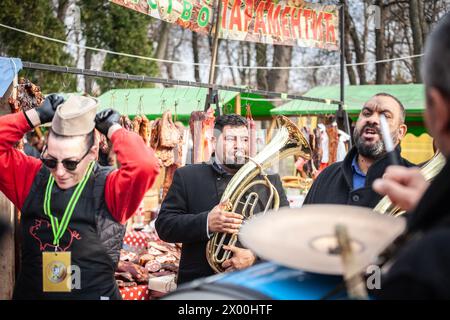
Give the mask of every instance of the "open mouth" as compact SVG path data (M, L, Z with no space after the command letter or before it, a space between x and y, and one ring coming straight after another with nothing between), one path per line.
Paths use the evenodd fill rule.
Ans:
M363 137L366 139L373 139L380 136L379 135L378 130L374 128L365 128L363 132Z

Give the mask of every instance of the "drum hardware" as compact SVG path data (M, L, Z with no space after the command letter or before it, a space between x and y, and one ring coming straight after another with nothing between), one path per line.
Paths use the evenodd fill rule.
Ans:
M353 253L352 248L350 244L350 239L346 225L339 224L335 226L335 232L339 247L343 265L344 274L343 274L347 289L347 292L350 299L361 299L367 300L368 296L366 288L365 283L359 269L357 264L355 262L356 257Z

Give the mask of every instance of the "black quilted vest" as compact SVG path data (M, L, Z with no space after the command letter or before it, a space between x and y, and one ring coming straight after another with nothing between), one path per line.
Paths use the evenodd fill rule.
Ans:
M126 227L114 220L105 203L104 190L107 175L112 171L112 167L103 167L96 164L92 173L77 203L68 227L60 241L59 251L71 251L71 263L79 268L79 288L74 287L70 293L53 293L43 292L42 277L42 251L55 251L53 244L53 236L50 222L43 210L45 190L50 173L44 165L38 173L22 209L21 227L22 235L22 248L21 267L14 291L14 299L120 299L120 294L114 278L114 273L118 262ZM55 183L52 191L51 206L51 212L60 221L75 187L65 190L60 190Z

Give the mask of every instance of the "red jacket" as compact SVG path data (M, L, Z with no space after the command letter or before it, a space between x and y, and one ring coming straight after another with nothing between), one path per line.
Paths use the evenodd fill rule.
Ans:
M146 192L153 184L159 172L159 165L153 150L145 145L144 141L136 134L120 128L111 137L113 148L121 165L120 169L115 170L108 175L105 187L105 200L112 215L119 223L125 223L136 211ZM29 156L13 148L14 144L18 141L31 129L24 114L21 112L0 117L0 189L13 203L17 208L21 209L29 193L35 177L43 164L40 160Z

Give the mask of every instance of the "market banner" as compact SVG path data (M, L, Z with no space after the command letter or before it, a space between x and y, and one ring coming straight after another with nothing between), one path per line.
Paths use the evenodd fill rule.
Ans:
M212 25L213 13L213 0L109 0L111 2L122 6L148 15L152 17L160 19L169 23L177 24L186 29L203 34L209 34Z
M339 28L339 7L334 5L324 5L305 2L301 0L221 0L219 37L223 39L257 42L268 44L312 47L330 50L338 50ZM177 24L192 31L208 35L212 30L214 14L214 6L217 0L109 0L114 3L168 22Z
M257 42L269 44L313 47L330 50L338 50L339 28L339 7L334 5L324 5L309 3L299 0L280 1L244 0L222 0L222 5L220 37L226 39Z

